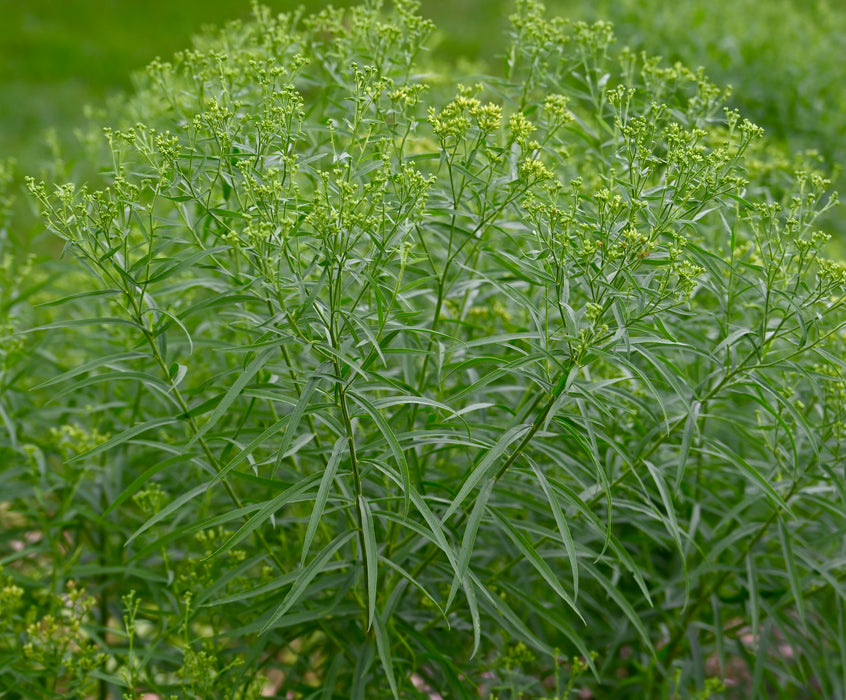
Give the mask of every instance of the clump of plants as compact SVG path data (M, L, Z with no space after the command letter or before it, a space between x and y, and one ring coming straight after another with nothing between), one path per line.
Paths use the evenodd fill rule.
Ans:
M692 2L672 8L650 0L624 0L620 2L598 2L582 8L584 15L597 15L614 21L624 42L634 48L660 54L670 62L680 60L691 65L705 65L712 79L735 86L733 102L745 109L747 115L765 128L769 141L783 141L795 148L812 149L823 155L830 166L842 167L846 144L846 128L837 115L844 109L844 94L836 87L843 81L843 62L836 59L846 45L846 16L842 5L824 0L800 4L792 0L778 0L762 5L751 0L720 0L710 3Z
M14 336L24 349L3 376L4 541L0 683L10 697L189 698L633 697L835 697L844 692L844 354L846 265L826 258L816 219L836 202L820 172L747 159L762 130L725 106L726 93L698 72L614 48L611 25L549 20L538 2L517 1L503 76L457 78L424 49L432 28L411 0L396 0L389 11L376 1L350 10L276 16L256 5L253 19L206 36L168 62L156 61L105 130L101 184L28 182L48 229L66 242L64 264L32 272L40 282L10 305L38 304Z
M764 129L766 136L748 154L747 163L759 160L771 168L780 158L788 161L775 169L790 171L802 166L795 161L812 163L832 180L833 187L841 193L846 185L846 125L840 117L846 107L846 93L839 88L846 78L842 57L846 42L846 6L824 0L800 4L792 0L774 0L764 5L753 0L716 0L670 5L650 0L626 0L610 2L567 3L563 6L580 18L612 20L620 42L638 52L663 56L668 63L680 62L690 66L704 66L709 77L717 83L734 86L728 103ZM846 230L842 216L830 212L820 222L833 236L831 248L843 259ZM766 151L762 159L757 152Z

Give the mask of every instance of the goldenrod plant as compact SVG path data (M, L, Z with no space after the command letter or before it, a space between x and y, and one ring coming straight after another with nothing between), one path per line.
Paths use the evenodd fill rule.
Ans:
M10 274L3 308L15 314L0 387L3 492L0 687L8 698L717 698L836 698L844 695L846 510L844 487L844 264L825 257L817 218L837 201L820 171L761 148L762 129L724 105L728 94L699 71L617 47L611 25L550 19L535 0L517 0L502 75L461 77L425 49L433 28L411 0L276 17L256 4L252 19L203 35L191 49L152 64L134 94L109 114L100 144L89 142L101 182L28 182L46 228L66 243L62 261L33 261L27 278Z

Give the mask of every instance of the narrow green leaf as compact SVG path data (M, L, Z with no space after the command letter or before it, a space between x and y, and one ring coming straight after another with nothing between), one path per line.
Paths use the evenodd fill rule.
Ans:
M352 323L360 329L381 361L383 366L387 365L379 340L376 338L368 324L359 318L357 311L350 313L342 313L346 323Z
M721 613L722 607L718 597L712 593L711 598L711 606L713 618L713 632L715 640L716 651L719 661L721 669L725 668L726 656L726 635L725 626Z
M174 323L183 333L188 343L188 355L193 354L194 348L194 341L187 328L179 317L165 309L156 309L159 319L152 331L153 337L160 338L170 327L170 322Z
M324 548L306 568L302 570L291 589L283 601L276 609L261 629L259 633L264 634L298 602L313 579L323 570L329 559L355 535L355 531L349 531L338 536Z
M511 444L518 440L530 430L532 426L528 424L522 424L513 427L504 433L496 443L488 449L483 459L471 472L447 510L442 517L442 521L446 521L452 514L456 512L469 494L481 481L492 473L499 459Z
M158 378L145 371L120 370L122 371L96 373L84 378L79 378L62 389L51 394L48 403L53 404L60 404L59 399L79 392L86 387L102 384L110 385L119 382L129 382L134 381L142 385L152 392L157 392L166 396L172 389L171 383ZM171 405L177 408L175 402L171 401Z
M216 254L228 250L230 246L219 246L214 248L204 249L177 261L174 265L166 266L166 264L175 260L173 259L163 259L152 261L158 263L156 271L147 279L139 284L144 285L148 285L156 283L166 278L174 275L187 268L192 267L199 261L205 258Z
M799 577L793 552L791 540L791 535L783 518L778 517L778 529L791 590L795 603L798 616L803 627L807 628L805 613L805 600L802 591L803 589Z
M291 416L285 416L264 430L255 438L242 448L240 452L233 457L215 476L215 481L219 481L238 465L250 456L257 447L264 444L267 440L277 433L289 420Z
M747 588L749 595L749 604L751 631L755 638L758 638L760 631L760 603L758 589L758 575L755 565L753 552L748 551L745 558L746 562L747 576Z
M762 392L770 397L771 403L760 399L753 394L750 398L754 400L778 420L784 427L787 435L792 441L794 453L797 452L792 434L795 430L786 425L783 420L772 407L777 405L784 409L793 419L807 439L809 445L813 450L815 455L819 457L820 447L817 431L809 425L805 416L798 410L794 401L785 397L781 392L758 376L752 375L748 379L748 383L759 388Z
M602 464L598 448L595 429L582 400L576 400L580 415L586 417L578 421L570 416L561 416L556 421L559 425L566 429L569 435L581 444L590 457L598 478L606 503L607 524L605 528L606 537L603 551L609 546L612 529L611 519L613 514L612 499L612 489L606 472Z
M685 425L680 449L679 462L676 473L675 485L677 491L682 483L693 437L696 430L698 421L701 404L698 400L694 400L691 404L687 419Z
M268 501L236 532L212 554L207 558L211 559L221 555L239 543L257 529L277 511L286 504L295 500L300 496L310 490L319 479L320 474L314 474L300 481Z
M129 537L124 544L125 547L132 543L137 537L157 523L163 520L182 506L187 503L198 495L207 491L210 487L210 483L206 482L198 486L175 499L150 518Z
M353 619L360 620L361 614L361 607L354 604L338 605L335 600L329 605L304 609L297 613L290 612L280 617L274 624L274 630L276 631L288 628L296 628L303 625L313 626L316 622L317 626L324 625L327 619L338 620ZM261 618L254 622L227 631L235 639L260 634L264 623ZM331 564L324 569L324 573L343 567Z
M454 574L458 573L461 568L453 550L447 541L444 532L444 526L435 516L419 492L412 487L410 495L412 503L428 525L433 539L444 553ZM481 626L477 599L467 576L462 581L462 587L465 593L472 620L474 633L474 655L480 643Z
M655 657L655 650L653 644L640 616L633 608L625 596L619 589L618 583L609 580L590 562L585 561L583 564L588 571L591 577L595 579L605 593L622 611L638 633L644 643L644 648L648 650Z
M669 489L661 472L650 460L643 460L643 465L645 466L657 488L667 517L661 517L683 558L683 550L676 512Z
M533 596L531 591L527 591L520 581L501 581L496 584L505 592L504 600L486 589L483 593L495 607L491 612L496 612L498 616L503 616L512 629L539 648L546 650L546 648L525 625L522 620L506 602L512 600L519 601L538 617L561 631L585 659L594 674L598 676L590 650L585 644L586 634L575 629L569 623L572 616L565 606L550 606L544 598Z
M434 540L446 556L454 572L459 571L459 566L454 551L447 541L444 532L444 526L433 513L426 502L417 490L412 487L410 495L412 503L423 518L428 526Z
M172 388L177 388L187 374L188 366L174 362L169 369Z
M12 449L17 449L18 444L16 428L9 415L3 403L0 403L0 419L8 432L9 438L9 443Z
M402 476L404 511L407 515L409 508L409 496L411 488L411 473L404 452L393 430L388 422L369 400L351 390L347 395L360 405L376 424L388 444Z
M708 455L720 460L736 466L761 488L764 493L766 493L771 500L773 507L779 508L792 515L792 511L789 506L780 495L773 487L772 483L754 467L739 455L734 452L727 449L723 450L713 449L713 442L710 448L703 447L701 451L703 455Z
M481 637L481 618L479 610L479 606L474 585L480 585L469 571L462 581L462 587L465 593L471 617L471 622L474 638L473 648L471 652L471 658L475 657L480 645Z
M364 537L363 543L364 547L363 557L365 561L365 567L367 586L368 610L368 629L373 625L376 608L378 573L378 559L379 559L372 513L368 502L363 495L358 495L358 505L361 518L361 524Z
M271 581L257 587L239 591L231 595L216 599L207 605L224 606L236 602L242 602L265 594L279 589L295 581L298 575L298 571L293 571L286 574L281 575L275 578ZM200 599L205 597L205 594L201 594Z
M721 352L727 348L731 350L736 351L740 339L748 335L754 334L754 330L750 328L740 328L732 332L717 345L711 352L716 361L717 365L721 364L724 360L718 357Z
M510 522L509 518L502 515L492 508L491 513L499 523L502 529L515 545L528 563L538 572L547 584L576 614L580 620L585 621L574 601L564 589L557 577L526 536L522 533Z
M420 581L416 579L405 569L398 564L380 555L380 562L397 572L403 578L420 591L420 592L441 615L448 628L450 627L449 620L444 610L439 604L433 595L424 587Z
M336 680L340 669L346 664L345 650L335 655L322 681L322 689L317 700L333 700L334 691L337 682Z
M168 585L168 577L165 572L145 566L121 565L108 565L86 564L84 565L74 565L69 569L70 575L80 578L87 578L113 576L119 577L126 580L135 578L163 585Z
M169 417L165 417L152 419L134 426L113 436L102 443L87 451L72 458L69 462L74 463L91 457L128 442L133 438L150 430L167 425L172 425L175 419Z
M574 601L578 599L579 585L579 569L574 540L557 498L539 465L532 461L531 467L546 497L569 558L573 579L574 592L573 597Z
M689 601L690 591L689 573L676 512L670 491L660 470L649 459L642 462L649 472L659 492L666 516L661 518L673 539L679 552L679 559L685 583L685 601Z
M488 614L499 621L505 629L509 629L514 635L539 649L545 653L551 655L553 650L541 642L536 634L532 633L518 614L508 605L507 601L494 593L477 579L472 571L468 571L468 576L471 584L475 584L481 594L483 601L487 603ZM588 651L587 659L590 659L590 652Z
M370 700L365 696L368 673L376 654L372 642L368 639L365 643L359 646L359 653L356 661L353 679L352 689L350 691L350 700Z
M130 360L150 358L149 354L137 352L123 352L110 355L101 356L78 366L61 374L32 387L32 390L38 390L62 383L78 375L103 367L114 369L113 365Z
M556 480L552 480L553 488L564 495L566 501L572 506L584 517L585 521L593 525L596 531L606 542L605 546L609 546L629 573L633 576L641 592L648 603L652 606L652 599L640 568L634 561L626 549L613 534L608 532L591 507L591 502L586 502L579 494L575 492L566 484Z
M169 528L165 534L150 541L144 546L136 549L128 561L143 561L151 556L155 556L172 543L188 535L201 530L213 529L236 521L240 521L247 517L261 506L261 504L253 504L243 507L226 510L219 515L201 520L193 520L177 528ZM262 558L267 556L263 553Z
M490 479L482 487L476 498L473 508L464 526L464 533L461 547L458 554L458 569L455 573L448 598L445 607L449 610L458 587L458 583L465 580L469 563L476 541L477 534L495 483L494 479Z
M115 509L136 493L136 491L149 482L154 475L171 465L185 462L185 457L181 455L177 455L166 460L157 463L149 467L130 483L108 506L103 512L102 517L106 517Z
M243 390L254 377L267 363L273 355L279 352L277 347L269 347L257 355L253 360L243 371L227 391L218 405L203 425L187 444L185 450L187 451L214 427L222 416L227 413L231 406L241 394Z
M319 366L308 380L295 406L290 415L286 429L277 451L276 469L278 470L284 460L308 405L314 392L324 375L331 368L331 363L327 362Z
M34 308L47 308L61 305L82 299L94 298L104 296L109 297L118 295L122 293L120 289L105 289L103 290L95 290L77 293L63 297L58 299L52 300L35 305Z
M398 405L405 406L412 404L416 404L433 408L443 411L451 417L455 417L464 412L472 411L480 407L486 407L494 405L489 403L473 407L463 409L457 412L446 404L431 399L426 397L410 395L394 395L387 397L373 400L371 403L374 408L381 409L387 408Z
M339 437L336 441L332 452L323 473L303 542L302 553L300 559L300 567L304 567L312 541L322 518L331 486L336 474L347 443L345 438Z
M17 335L21 335L48 330L104 325L127 325L137 329L138 325L133 321L127 319L112 317L93 317L95 318L75 319L65 320L31 328L20 331Z

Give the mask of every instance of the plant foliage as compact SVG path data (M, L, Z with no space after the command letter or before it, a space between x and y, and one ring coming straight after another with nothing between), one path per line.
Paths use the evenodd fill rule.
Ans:
M397 0L388 14L378 3L305 17L254 9L254 19L206 36L169 62L157 61L105 131L102 188L29 181L48 229L64 240L74 263L33 271L34 287L8 282L18 332L4 358L2 393L4 506L0 683L9 697L341 698L444 697L709 697L838 697L844 693L844 434L846 415L843 351L845 265L825 258L815 219L835 202L821 173L747 158L762 130L723 105L727 94L700 73L612 47L611 26L547 19L533 0L517 2L503 76L455 80L422 46L433 29L410 0Z

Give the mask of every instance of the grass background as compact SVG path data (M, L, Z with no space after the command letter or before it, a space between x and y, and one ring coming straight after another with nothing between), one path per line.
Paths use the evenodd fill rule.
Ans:
M191 36L205 25L219 25L225 21L250 15L248 0L146 0L142 3L125 0L0 0L0 85L0 154L23 163L44 154L44 130L53 128L63 140L81 123L85 104L100 105L107 96L131 88L131 75L157 56L165 58L190 45ZM490 56L505 26L510 3L489 0L457 3L439 0L425 3L424 13L432 15L449 38L440 47L453 55ZM301 3L289 0L267 0L263 3L280 12L295 9ZM305 9L316 10L330 3L310 0ZM350 6L351 0L334 1L335 6Z

